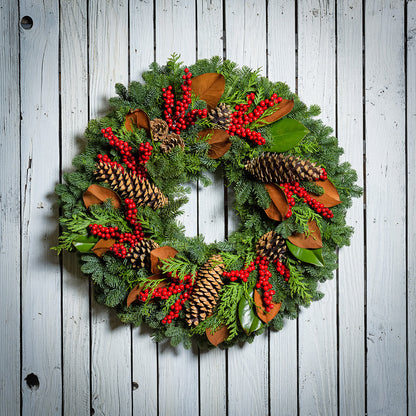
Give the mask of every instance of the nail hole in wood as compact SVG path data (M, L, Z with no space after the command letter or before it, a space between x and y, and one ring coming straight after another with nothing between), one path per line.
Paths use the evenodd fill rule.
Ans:
M24 16L21 20L21 24L22 28L26 30L30 30L33 26L33 19L29 16Z
M137 382L132 382L132 389L133 391L138 389L138 387L139 387Z
M93 415L95 414L95 409L93 408L91 408L91 410L90 414Z
M39 387L39 381L38 376L33 373L29 373L25 379L26 382L28 387L32 390L37 390Z

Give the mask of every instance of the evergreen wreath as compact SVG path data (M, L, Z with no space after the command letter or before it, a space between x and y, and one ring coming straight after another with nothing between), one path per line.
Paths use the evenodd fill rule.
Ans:
M339 162L342 151L331 129L315 118L321 110L316 106L307 107L283 82L273 83L256 71L216 57L185 67L174 53L164 67L154 62L143 76L144 83L131 82L129 86L116 85L117 98L110 98L112 110L106 117L90 121L85 133L85 150L73 159L75 171L64 174L65 184L57 184L56 190L62 210L60 221L62 230L56 251L76 249L81 254L82 272L90 276L93 282L97 301L115 310L122 322L138 326L145 322L153 331L152 338L158 342L168 338L173 346L182 343L188 349L194 340L201 347L221 346L225 348L246 341L251 342L268 327L280 331L285 318L296 318L300 307L322 298L318 283L332 278L337 265L336 248L349 244L352 228L346 225L345 215L353 197L360 197L361 189L356 185L357 175L348 162ZM239 228L224 241L206 244L202 235L186 238L183 226L177 220L189 189L185 184L195 181L207 186L210 182L205 172L216 172L224 177L228 186L235 194L234 210L240 221Z

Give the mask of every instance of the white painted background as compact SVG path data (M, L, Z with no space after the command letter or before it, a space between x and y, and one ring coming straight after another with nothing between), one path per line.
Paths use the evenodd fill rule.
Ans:
M416 0L384 0L325 0L239 0L112 0L0 0L0 339L0 415L231 415L381 415L416 415L416 183ZM70 165L88 120L105 113L107 99L114 95L114 83L134 81L153 59L163 64L172 52L178 52L188 65L198 58L220 55L261 70L273 80L286 81L307 104L320 103L324 121L334 129L365 190L365 197L355 201L347 220L356 228L351 247L340 250L339 269L332 280L321 287L326 297L302 312L298 320L287 322L282 332L257 337L253 344L205 353L153 344L145 330L120 325L115 315L93 301L89 282L80 275L75 256L65 254L61 261L48 249L58 241L57 209L52 189ZM225 195L220 177L211 188L194 190L184 218L188 234L204 233L208 240L225 238L224 219L216 215ZM25 30L20 23L24 15L33 18L33 27ZM28 387L29 374L37 375L39 386ZM227 213L229 231L234 227L231 213ZM194 220L199 198L199 224Z

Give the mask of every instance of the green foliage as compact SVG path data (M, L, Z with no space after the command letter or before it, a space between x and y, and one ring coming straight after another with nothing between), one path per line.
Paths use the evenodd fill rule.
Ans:
M194 338L200 347L209 347L204 331L209 328L214 330L226 324L230 335L222 345L226 347L243 342L250 342L268 326L278 331L283 327L284 317L292 319L297 317L300 306L306 306L324 296L317 289L319 283L332 278L337 265L336 249L348 244L353 229L345 224L345 214L353 198L361 195L362 190L356 185L357 175L349 163L339 161L343 152L329 127L316 118L320 111L318 106L307 107L283 82L274 83L259 75L259 71L245 67L239 68L236 63L216 57L198 61L189 67L194 76L210 72L222 73L225 79L225 89L220 101L230 105L233 110L237 104L245 103L247 94L255 92L254 106L274 93L286 99L294 99L294 107L284 121L260 127L255 123L250 127L258 130L266 140L266 147L275 144L276 130L281 135L285 123L296 127L296 134L289 137L290 146L283 149L289 154L313 161L325 168L329 178L338 190L342 203L332 209L334 217L329 220L324 219L296 196L291 217L279 223L268 218L263 211L270 205L270 197L263 184L253 179L244 168L246 161L260 155L264 149L254 146L239 136L230 137L232 146L224 156L217 160L208 158L209 145L206 140L197 140L198 131L213 127L209 119L199 119L180 134L186 146L184 150L176 147L168 153L163 153L159 142L152 142L153 148L152 156L146 166L149 178L169 198L169 204L157 210L146 207L138 207L137 218L141 225L146 238L151 238L160 245L168 245L180 252L175 258L163 261L162 271L182 278L186 275L195 276L196 272L212 255L220 253L226 270L240 270L256 257L256 244L264 233L273 230L286 239L294 233L308 231L308 221L315 220L320 228L323 242L322 255L325 260L323 267L301 261L289 253L285 264L291 272L288 282L270 265L270 282L275 292L273 300L282 304L279 314L268 324L251 326L256 316L250 301L253 288L258 278L257 271L252 272L247 283L224 281L213 314L190 330L186 323L184 310L180 311L178 319L167 325L161 323L180 294L176 294L165 300L159 299L136 303L127 308L126 301L129 291L137 285L145 284L152 294L160 280L149 281L150 269L133 269L130 262L106 253L101 259L92 253L81 254L81 271L91 277L98 302L115 309L122 322L147 326L152 329L152 337L158 343L168 338L174 347L181 343L189 349ZM174 53L165 66L153 62L142 76L143 82L132 81L128 87L116 84L117 97L109 99L113 110L105 117L90 121L86 130L81 153L73 159L74 171L63 174L64 183L57 185L55 189L61 208L60 224L62 231L56 251L73 250L73 242L88 234L88 226L93 223L120 228L120 232L132 232L131 228L125 219L123 209L115 210L110 201L86 209L81 197L89 185L96 182L94 173L98 154L108 155L114 161L122 164L122 158L101 134L101 128L111 127L117 137L129 143L135 153L141 144L151 140L145 129L126 130L124 123L125 116L130 109L139 108L145 111L151 119L163 117L162 88L172 85L176 100L181 98L182 75L185 66ZM183 225L176 221L186 202L190 187L210 184L206 172L221 173L229 189L229 206L233 206L240 222L236 230L224 241L206 244L203 236L185 237ZM238 306L245 302L252 319L249 326L239 320ZM321 196L323 189L312 182L301 182L301 186L311 193ZM188 110L206 108L206 102L194 98ZM309 131L301 140L299 131L305 133Z

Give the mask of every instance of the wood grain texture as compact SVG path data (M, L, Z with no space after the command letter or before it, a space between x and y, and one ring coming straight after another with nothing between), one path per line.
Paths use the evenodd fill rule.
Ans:
M130 415L132 410L131 349L131 332L129 327L122 324L113 312L93 301L91 317L92 332L91 337L91 354L92 400L91 405L97 415ZM108 110L107 100L114 95L114 85L118 82L127 84L128 78L128 5L125 1L111 2L104 2L95 0L89 2L89 54L90 118L96 118Z
M33 20L33 29L20 31L21 61L21 187L22 209L22 402L22 414L56 414L61 412L62 403L61 322L61 278L58 257L50 249L51 245L56 245L58 232L57 225L58 211L54 205L54 200L51 194L59 177L59 97L58 74L58 49L59 27L58 2L54 0L41 2L26 0L20 2L20 16L30 16ZM33 374L39 379L39 387L30 386L35 379L29 374Z
M263 335L256 337L253 343L245 345L241 348L230 349L228 353L228 409L230 415L238 415L243 408L246 414L255 415L268 414L268 401L269 397L268 390L268 336L267 331ZM226 58L236 62L241 66L246 65L254 69L262 67L262 75L266 75L266 2L247 1L243 4L238 1L226 1ZM238 223L232 209L233 197L229 192L228 231L232 233L236 228Z
M158 353L157 346L150 337L151 332L147 329L141 328L134 328L132 335L132 344L133 400L133 414L157 415L158 402ZM154 52L153 1L135 1L130 3L130 69L131 81L142 81L141 74L148 69L149 64L154 60Z
M408 279L408 291L407 295L408 303L408 324L407 333L408 348L407 352L408 362L408 415L416 414L416 261L414 253L416 252L416 222L413 214L416 203L416 183L415 179L416 171L416 144L413 138L416 130L416 98L415 94L416 90L416 1L409 1L407 4L407 108L407 176L408 180L407 187L408 192L407 211L407 217L408 235L407 239Z
M270 382L270 403L271 413L275 415L297 415L297 409L297 320L286 320L282 331L278 333L271 331L270 336ZM268 1L268 8L268 77L272 82L281 81L286 82L294 92L296 87L296 70L295 66L296 58L295 25L296 21L295 4L292 0L286 1Z
M19 55L19 11L17 2L5 2L0 9L0 89L2 96L0 103L0 178L8 178L0 181L0 275L2 280L0 295L0 356L2 360L0 374L0 413L7 415L17 415L20 411L20 238L21 232L20 215L20 134Z
M299 406L300 414L329 415L337 414L337 342L336 319L336 280L331 280L318 287L326 296L318 303L314 303L307 309L302 309L299 316ZM308 105L319 103L322 110L320 117L324 123L335 128L335 14L334 1L323 2L312 0L298 2L298 93L302 100Z
M389 414L406 415L406 261L406 235L405 216L406 210L405 187L405 89L404 62L404 1L389 1L382 4L366 3L365 14L365 105L366 135L366 194L367 216L367 385L368 414L381 415Z
M226 415L226 352L219 349L214 351L201 352L199 358L200 388L200 415ZM206 243L224 240L225 234L224 207L224 183L221 173L208 175L213 183L205 188L199 183L198 190L199 213L198 218L199 234L204 235ZM222 0L205 0L197 3L197 42L198 58L209 58L215 55L222 56L223 50L223 18Z
M148 69L148 66L155 60L154 51L154 27L153 23L154 9L153 0L130 0L129 19L130 43L130 67L131 81L142 81L141 76L142 72Z
M76 254L63 253L62 319L63 349L63 392L64 414L89 415L91 411L90 396L90 349L89 282L81 273ZM83 134L88 122L88 85L87 42L87 0L60 0L60 31L61 45L60 49L61 69L61 109L62 143L61 149L62 161L62 168L64 172L71 170L72 159L80 152L76 142Z
M364 315L364 230L363 199L354 199L352 208L348 211L347 222L354 227L354 232L351 242L351 246L341 249L339 255L339 298L338 302L339 364L339 409L340 415L365 414L365 351L363 347L365 334ZM345 150L344 160L349 161L357 172L359 184L363 186L363 134L362 93L363 89L362 28L362 2L355 0L337 3L337 122L339 143Z
M198 356L197 351L186 350L181 346L175 349L166 345L160 345L159 350L159 413L182 416L198 414L199 405ZM188 65L196 61L196 44L194 35L196 31L195 18L195 2L190 1L156 0L156 60L161 64L165 64L170 55L174 52L179 53L183 62ZM184 214L178 219L186 226L186 235L194 237L197 233L197 184L191 184L191 192L188 203L184 206ZM178 395L182 397L186 396L186 400L178 400Z

